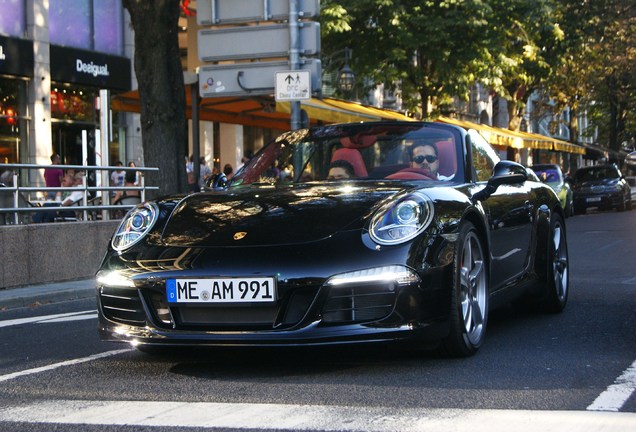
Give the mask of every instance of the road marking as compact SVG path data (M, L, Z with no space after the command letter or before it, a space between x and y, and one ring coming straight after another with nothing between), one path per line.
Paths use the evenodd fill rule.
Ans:
M611 249L615 249L615 247L624 242L622 241L624 240L617 240L615 241L598 248L597 251L601 251Z
M134 350L131 348L126 349L114 350L92 355L87 357L69 360L45 366L12 373L4 375L0 375L0 382L8 381L16 378L53 370L61 367L79 364L87 362L128 352Z
M228 429L271 430L294 430L393 432L399 431L456 432L495 432L551 430L584 432L633 430L636 425L636 413L620 413L577 411L483 410L440 409L383 407L263 404L245 403L222 403L151 401L114 401L52 400L34 402L0 408L0 421L54 424L123 425L177 427L194 427Z
M73 320L78 320L95 318L97 317L96 310L89 310L87 311L75 312L42 316L23 318L11 320L0 321L0 328L5 327L18 325L31 323L60 322L60 319ZM89 314L91 315L84 315Z
M636 390L636 360L615 380L614 384L610 385L604 392L599 395L591 405L587 407L587 411L619 411L626 402Z
M54 323L74 321L94 319L97 319L98 315L96 312L94 312L87 315L79 315L64 317L42 321L38 321L37 323L39 324Z

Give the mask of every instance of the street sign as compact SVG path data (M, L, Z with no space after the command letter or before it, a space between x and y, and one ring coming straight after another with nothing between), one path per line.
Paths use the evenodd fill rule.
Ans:
M287 20L289 17L289 0L198 0L197 5L197 23L200 25L211 25L231 23L242 23L268 21L276 21ZM320 11L320 4L319 0L298 0L298 10L300 18L307 18L319 16Z
M311 88L310 71L297 71L284 71L276 73L276 80L275 101L294 101L311 99Z
M246 26L198 30L198 54L201 61L211 62L229 60L274 58L281 57L288 57L290 50L290 30L288 24ZM299 55L311 56L320 53L320 24L315 22L302 22L299 30L300 48Z
M277 73L289 69L289 63L285 61L274 61L272 62L257 62L203 66L199 68L199 93L202 98L231 96L270 95L275 93ZM321 63L319 59L309 59L300 67L309 75L311 80L309 88L317 89L321 88Z

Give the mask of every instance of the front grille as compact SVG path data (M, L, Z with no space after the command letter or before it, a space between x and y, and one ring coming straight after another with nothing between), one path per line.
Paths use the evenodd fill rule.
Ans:
M391 313L394 307L396 296L395 283L379 283L374 285L337 286L330 289L329 296L323 308L323 322L328 323L354 323L377 320L385 317Z
M176 320L178 328L181 325L198 327L203 326L208 329L219 328L226 329L241 328L272 328L279 311L279 305L271 306L223 306L219 307L211 306L195 307L191 306L173 307L172 310Z
M104 315L107 319L124 324L136 326L144 326L146 321L146 317L137 288L119 287L111 287L101 286L99 292L100 300Z
M233 304L214 305L210 304L202 305L189 304L176 306L170 305L169 309L170 313L162 320L166 325L169 319L173 319L174 328L215 331L231 331L280 330L291 327L299 323L307 314L319 291L319 285L310 283L301 283L291 287L284 284L279 284L279 300L272 304L253 304L249 305ZM157 302L153 301L154 308L158 311Z

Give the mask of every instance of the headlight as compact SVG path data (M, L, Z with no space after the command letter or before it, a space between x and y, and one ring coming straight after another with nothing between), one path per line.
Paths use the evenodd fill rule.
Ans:
M372 219L370 227L370 237L377 243L385 245L392 245L405 242L413 238L422 232L430 223L433 217L433 204L430 198L421 192L417 192L403 196L395 202L388 203L377 212Z
M127 249L142 239L152 227L157 220L158 210L155 204L145 203L131 210L123 219L113 237L111 243L114 250L121 251Z

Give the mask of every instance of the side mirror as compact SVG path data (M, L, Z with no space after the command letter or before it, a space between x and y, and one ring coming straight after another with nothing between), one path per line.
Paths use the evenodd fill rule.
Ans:
M525 167L513 161L504 160L497 163L493 171L493 174L484 188L473 195L473 201L482 201L488 199L497 189L500 185L508 185L521 184L528 180L528 175Z

